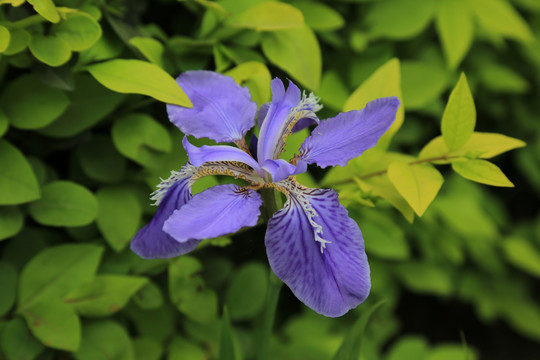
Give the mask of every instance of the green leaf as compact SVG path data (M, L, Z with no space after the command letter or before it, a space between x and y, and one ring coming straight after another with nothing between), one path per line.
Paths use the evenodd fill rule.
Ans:
M321 99L322 103L326 106L328 106L337 111L343 109L345 103L349 95L349 91L344 82L337 72L331 70L325 72L322 77L321 84L317 94Z
M400 338L392 347L389 351L387 355L386 360L425 360L428 353L428 343L424 338L415 336L406 336Z
M472 181L494 186L505 187L514 187L514 185L497 166L492 163L485 160L481 160L473 159L474 160L469 160L454 162L451 164L454 171L463 177Z
M113 314L124 308L131 297L141 288L147 283L147 279L143 277L139 277L118 275L98 275L93 279L83 284L79 287L68 293L64 299L64 302L71 305L80 314L84 316L103 317Z
M7 323L0 332L0 348L7 360L30 360L35 358L44 350L44 346L32 335L23 319L18 316Z
M301 11L304 17L305 23L311 28L316 31L331 31L339 29L345 25L345 21L339 12L335 10L331 7L322 3L310 1L299 0L291 2L293 6Z
M67 244L48 248L42 251L28 262L21 273L19 288L18 305L19 309L23 309L35 303L40 302L45 303L53 299L60 299L70 291L79 286L81 282L89 280L94 274L99 264L103 249L94 245L81 245Z
M519 74L510 68L499 64L486 62L479 70L479 74L483 85L490 89L491 91L505 93L513 93L522 94L527 92L530 87L529 83Z
M81 338L81 327L79 318L71 307L57 299L51 301L35 303L30 307L23 310L22 313L30 329L36 338L49 347L61 350L74 351L78 349Z
M432 350L430 354L426 358L426 360L476 360L478 355L470 349L468 349L461 345L439 345Z
M123 101L126 96L122 94L116 93L105 88L90 76L86 74L82 74L75 77L75 91L66 93L71 103L63 113L51 124L44 128L40 129L40 133L54 137L71 137L93 126L108 115Z
M5 55L13 55L22 52L29 45L31 38L30 33L23 29L12 28L10 31L10 40L8 45L4 52Z
M508 261L515 266L535 276L540 277L540 252L531 242L531 241L524 238L516 237L508 238L501 244Z
M437 2L432 0L425 0L421 1L413 0L391 0L377 2L372 6L366 18L366 22L370 28L370 35L374 37L384 37L392 39L406 39L411 38L421 33L428 25L435 14Z
M388 217L374 211L367 211L362 213L361 219L362 233L364 237L365 241L366 250L369 255L374 255L385 259L398 260L404 260L409 258L409 247L402 230Z
M202 265L193 257L184 256L169 265L169 291L172 302L177 306L178 310L194 321L202 323L208 323L216 319L218 302L215 292L205 288L203 278L196 274L202 270Z
M458 150L467 142L473 133L476 122L476 111L473 98L467 82L466 76L462 73L458 82L452 92L450 96L444 112L441 124L441 132L446 144L450 150Z
M434 294L443 296L447 296L451 294L453 290L453 285L450 277L450 273L441 268L429 263L411 262L403 263L395 266L395 274L400 277L406 286L415 292L422 293Z
M17 284L17 271L14 266L10 263L5 261L0 261L0 289L3 289L0 293L0 317L3 317L12 307L15 301L16 296Z
M309 89L315 91L318 89L320 81L322 64L321 55L321 51L317 39L309 27L305 26L299 28L273 31L273 32L264 33L262 37L262 49L264 54L269 60L273 64L290 74L296 80Z
M119 154L109 137L98 135L80 147L78 153L81 167L87 176L98 181L108 183L113 183L122 180L125 174L127 163L124 157Z
M420 109L432 103L437 100L448 84L448 76L446 71L441 66L425 61L405 61L401 63L403 98L407 110Z
M133 360L135 357L132 343L129 335L125 328L116 322L109 320L90 323L84 325L82 331L82 340L80 346L73 355L76 360L107 360L111 359L120 360Z
M231 76L236 82L243 86L247 86L249 89L253 99L259 106L270 101L270 89L271 75L266 65L255 61L248 62L245 62L226 72L225 75Z
M9 127L9 122L7 117L4 112L0 109L0 137L2 137L7 131Z
M138 338L133 341L134 357L135 360L160 360L162 357L162 351L163 353L162 345L157 341L150 338ZM167 359L170 360L170 357Z
M172 142L169 134L166 129L162 125L146 114L129 114L115 121L112 128L112 139L114 144L120 153L130 159L139 163L144 166L150 167L156 163L156 152L169 152L172 148Z
M105 187L97 191L97 198L99 206L99 211L97 219L97 225L105 239L114 250L118 252L124 249L138 229L142 214L142 208L137 198L129 188L115 187Z
M63 40L55 36L47 36L36 34L33 35L29 45L30 52L39 60L47 65L55 67L66 63L71 57L71 50L68 44Z
M388 169L388 176L391 182L414 210L418 216L422 216L429 205L435 198L444 180L439 171L429 164L420 164L410 165L406 163L397 162L390 165Z
M252 29L259 31L270 31L288 29L301 27L304 23L302 12L290 5L282 2L272 1L268 1L257 4L234 16L228 20L228 25L236 27Z
M2 171L0 171L0 204L4 205L8 205L24 203L38 199L40 196L40 189L36 178L30 165L20 151L9 143L0 139L0 162L2 165Z
M186 340L175 335L169 347L167 360L205 360L210 358L209 355L198 346L194 343Z
M0 53L2 53L8 48L10 41L11 37L10 32L7 28L1 25L0 26Z
M147 60L163 69L164 67L164 57L165 49L163 45L157 40L153 38L147 37L134 37L129 40L129 43L139 50Z
M160 308L163 304L163 296L160 287L153 282L149 280L135 295L133 298L135 303L144 310Z
M80 226L87 225L94 221L98 214L98 204L96 198L89 190L82 186L73 182L67 181L54 181L42 187L42 197L38 200L30 204L29 211L32 217L40 224L51 226Z
M344 111L359 110L364 108L368 102L382 97L397 96L403 105L400 80L401 79L400 70L400 64L398 59L395 58L390 60L380 67L352 93L345 103ZM390 128L379 140L376 148L385 150L388 146L392 137L402 125L404 117L404 108L402 104L398 109L395 120Z
M226 304L231 316L232 320L245 320L254 317L261 312L265 302L267 287L267 282L268 274L266 269L261 263L251 263L243 266L234 273L231 278L231 282L226 297Z
M382 300L374 305L365 312L357 319L352 328L348 333L334 356L332 360L355 360L359 359L362 353L363 345L365 339L365 335L369 321L374 312L384 304L385 300Z
M63 66L54 68L41 63L37 63L34 68L35 74L38 77L40 81L48 85L48 86L62 90L73 91L75 87L74 81L74 77L69 66Z
M474 31L472 15L467 0L440 0L438 3L438 8L436 16L436 25L438 34L442 44L443 50L447 59L450 68L456 68L463 59L469 50L474 39Z
M222 319L219 352L218 360L234 360L236 359L235 355L233 337L228 311L226 306L223 311L223 315Z
M0 241L11 237L19 233L23 226L24 220L24 215L19 211L18 207L6 207L2 206L0 209Z
M446 145L442 136L437 137L430 141L420 152L419 159L425 159L446 156L460 156L464 157L488 159L503 153L526 145L523 141L497 133L490 133L474 132L466 143L459 150L451 152ZM444 161L439 161L439 163L449 163L450 161L446 160Z
M158 66L144 61L138 60L115 59L89 66L87 69L91 74L98 81L104 86L114 91L122 93L132 93L146 95L150 96L160 101L185 107L192 107L191 102L187 96L173 78Z
M52 28L57 37L65 41L73 51L81 51L89 48L96 43L101 36L102 32L100 26L92 16L83 12L76 12L72 13L68 13L64 16L66 18Z
M56 23L60 21L60 16L52 0L27 0L28 3L32 5L35 11L50 22Z
M34 129L41 128L49 124L59 117L67 108L70 102L68 98L63 91L47 86L37 79L34 75L28 74L19 77L7 85L0 96L0 101L11 125L21 129Z
M529 43L534 41L534 37L527 23L513 7L505 0L474 0L469 2L479 24L487 30L516 40Z

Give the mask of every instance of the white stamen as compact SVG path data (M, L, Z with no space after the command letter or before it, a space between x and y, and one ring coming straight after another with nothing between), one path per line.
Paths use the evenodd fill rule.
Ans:
M323 106L319 104L320 98L311 93L307 97L305 91L303 91L303 95L301 100L297 106L291 110L290 114L294 114L297 112L305 110L309 110L315 112L320 111L323 107Z
M191 177L196 173L197 168L194 166L188 163L179 171L171 171L171 175L166 179L161 179L161 183L156 186L158 189L151 193L150 199L154 201L153 206L159 206L163 198L168 191L171 186L178 181Z

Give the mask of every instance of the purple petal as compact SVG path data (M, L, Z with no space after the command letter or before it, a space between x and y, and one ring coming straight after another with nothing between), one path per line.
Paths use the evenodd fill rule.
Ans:
M240 87L232 78L210 71L188 71L183 73L177 78L177 82L188 96L193 104L193 108L186 108L170 104L166 105L169 119L186 135L192 135L198 138L207 137L218 142L233 142L244 138L245 134L253 127L257 106L255 102L251 101L251 96L248 89Z
M192 239L182 243L176 241L162 230L164 223L175 210L179 209L191 199L191 191L189 185L189 180L193 174L189 173L184 177L180 178L168 188L162 198L156 213L150 223L139 230L133 239L130 246L133 252L145 259L164 258L169 258L188 253L194 249L201 241Z
M339 204L338 195L332 190L303 188L297 185L289 187L290 193L284 207L273 215L268 224L265 241L269 262L276 275L286 284L299 299L316 312L331 317L341 316L365 300L370 290L369 266L366 257L362 235L355 221L348 217L347 210Z
M217 237L238 231L243 227L256 225L260 214L259 208L263 204L260 195L251 189L247 189L231 184L225 184L212 187L194 196L191 201L179 210L175 211L165 223L162 229L179 242L190 241L189 239L203 239Z
M300 90L291 81L286 91L282 82L276 78L271 82L272 92L272 101L267 109L263 106L259 113L258 123L260 127L258 150L258 160L260 164L269 159L278 159L284 148L286 139L291 132L300 130L314 123L320 122L315 114L321 107L318 103L319 99L312 94L306 96L305 94L301 95ZM261 120L262 116L266 113L266 116Z
M301 97L300 89L290 81L286 92L283 82L280 79L276 78L271 81L272 97L272 101L264 118L260 129L258 147L258 155L259 163L263 164L265 160L279 158L275 154L277 144L282 137L284 131L285 131L287 119L291 110L299 104Z
M335 117L321 122L313 131L310 137L305 140L300 149L300 160L310 164L315 163L321 167L334 166L339 165L344 167L349 160L358 156L368 149L374 146L382 135L386 132L393 122L400 103L397 97L389 97L375 100L368 103L364 109L339 114Z
M295 174L296 166L291 164L286 161L282 159L273 160L268 158L263 164L262 168L269 173L272 177L272 182L277 182L287 178L288 177L293 174Z
M245 152L232 146L224 145L220 145L210 146L204 145L199 148L193 145L184 136L183 145L188 155L190 162L195 166L202 166L205 162L226 161L232 161L241 162L251 167L257 172L261 172L261 168L255 159Z
M257 125L259 129L261 129L263 122L267 114L270 107L271 103L266 103L262 105L261 106L257 115Z

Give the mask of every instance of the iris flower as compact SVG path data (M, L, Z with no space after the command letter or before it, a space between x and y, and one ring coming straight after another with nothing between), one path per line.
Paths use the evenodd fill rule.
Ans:
M365 300L370 290L370 273L361 232L356 222L348 216L347 210L339 203L338 194L332 189L307 188L296 181L295 175L306 171L309 164L315 164L323 168L345 164L376 144L381 135L392 125L399 105L397 97L381 98L368 103L363 110L341 113L332 118L320 121L315 114L321 107L316 96L303 93L290 81L286 90L282 81L276 78L271 81L272 101L258 109L247 88L240 87L232 78L210 71L188 71L178 77L177 82L193 103L193 109L168 104L167 109L170 121L186 135L209 138L221 143L231 143L236 145L193 146L185 136L182 143L189 157L188 163L159 184L152 197L158 207L154 218L137 233L131 244L131 249L143 258L166 258L185 254L195 249L201 240L225 235L257 224L262 200L258 190L268 188L282 191L287 199L282 209L276 211L268 222L265 237L266 251L271 268L299 299L316 312L331 317L341 316ZM190 188L196 180L207 175L228 175L245 180L249 185L243 187L232 184L217 185L193 196ZM317 125L301 146L298 153L289 162L279 158L291 132L316 124ZM254 126L256 117L259 130L258 140L254 135L248 148L245 141L246 133Z

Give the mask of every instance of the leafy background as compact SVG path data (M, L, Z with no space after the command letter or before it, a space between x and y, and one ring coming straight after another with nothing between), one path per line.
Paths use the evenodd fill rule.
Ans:
M540 75L540 3L535 0L362 0L336 1L158 0L0 0L0 359L333 359L532 359L540 353L540 225L538 207L540 190L539 93ZM261 226L229 237L205 240L193 254L169 260L142 260L129 251L129 240L154 212L147 196L158 182L187 161L180 143L182 134L167 121L164 102L189 106L189 100L172 81L180 72L192 69L217 70L248 86L259 105L270 100L270 77L289 78L322 98L321 119L341 111L360 108L372 98L395 95L404 103L395 125L374 150L328 173L316 168L299 180L307 185L334 187L363 232L372 270L373 290L366 302L342 318L330 319L311 312L269 276ZM290 138L285 157L292 155L308 132ZM195 193L224 180L206 177L195 184ZM521 149L489 159L514 148Z

